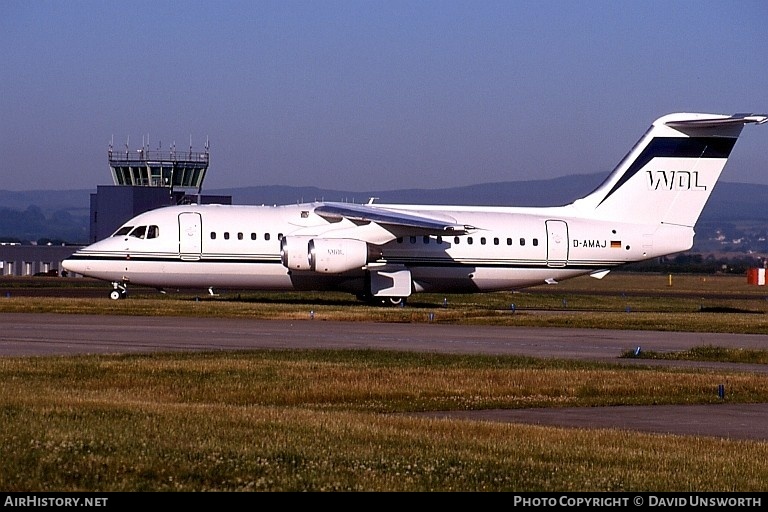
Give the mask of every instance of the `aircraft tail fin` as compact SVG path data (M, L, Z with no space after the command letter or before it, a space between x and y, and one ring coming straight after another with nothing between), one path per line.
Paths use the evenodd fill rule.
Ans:
M574 202L573 207L587 211L599 218L658 224L670 224L690 227L694 226L710 195L744 126L751 123L760 124L768 122L768 115L736 114L732 116L696 113L675 113L657 119L603 183L590 194Z

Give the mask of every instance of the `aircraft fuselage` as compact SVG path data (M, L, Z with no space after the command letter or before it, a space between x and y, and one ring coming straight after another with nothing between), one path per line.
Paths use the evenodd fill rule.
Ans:
M281 260L281 240L348 239L356 231L368 228L347 221L331 222L313 213L313 203L283 206L243 206L191 205L161 208L136 217L123 233L93 244L66 264L70 270L101 279L162 288L249 288L269 290L315 290L332 289L364 295L369 270L409 270L415 292L467 292L509 290L556 281L689 248L692 242L693 230L680 227L677 247L654 245L655 233L640 225L564 217L564 209L476 208L465 211L436 209L442 214L460 216L466 222L482 227L461 235L405 234L378 246L379 257L349 270L327 273L286 267ZM307 250L300 244L294 250L299 252L298 258L308 259Z

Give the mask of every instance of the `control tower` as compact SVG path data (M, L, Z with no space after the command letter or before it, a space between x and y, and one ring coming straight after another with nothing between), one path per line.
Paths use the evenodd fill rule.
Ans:
M150 150L146 142L138 150L130 150L127 143L124 150L115 150L110 143L108 150L108 159L113 185L98 185L96 194L91 194L90 207L90 227L89 244L111 236L124 222L141 213L164 206L195 203L202 204L231 204L231 196L201 195L203 184L210 162L208 141L203 150L193 150L191 143L188 150L178 151L173 145L168 151Z
M108 154L109 164L115 186L150 187L162 187L172 190L176 188L196 188L199 195L209 164L209 145L207 141L203 151L193 151L191 144L188 151L177 151L174 145L169 151L151 150L145 145L140 149L132 152L128 148L127 143L125 151L115 151L110 143Z

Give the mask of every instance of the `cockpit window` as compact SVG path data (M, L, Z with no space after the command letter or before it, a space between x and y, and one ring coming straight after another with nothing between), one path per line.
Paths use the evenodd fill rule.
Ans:
M156 225L151 225L149 226L140 226L136 227L132 226L124 226L118 229L112 236L123 236L127 235L138 238L145 238L150 239L159 237L159 227Z
M115 236L120 236L127 235L133 228L133 226L124 226L120 228L112 235Z
M134 229L134 230L130 232L129 236L135 237L138 238L143 238L145 237L146 231L147 226L139 226Z
M150 239L159 237L159 227L156 225L151 225L149 226L140 226L136 227L132 226L124 226L118 229L112 236L123 236L127 235L138 238L145 238Z

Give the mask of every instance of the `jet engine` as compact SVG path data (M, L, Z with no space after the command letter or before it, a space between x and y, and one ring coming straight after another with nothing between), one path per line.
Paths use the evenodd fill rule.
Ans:
M308 236L286 236L281 239L280 251L281 261L284 266L292 270L306 270L324 273L340 273L361 268L371 261L375 261L381 257L380 249L361 240L341 238L320 238Z
M340 273L361 268L369 262L382 257L379 249L360 240L352 239L336 239L314 238L308 242L308 258L310 270L322 273Z
M312 237L308 236L284 236L280 242L280 251L281 263L286 267L292 270L310 270L310 265L309 260L308 245Z

